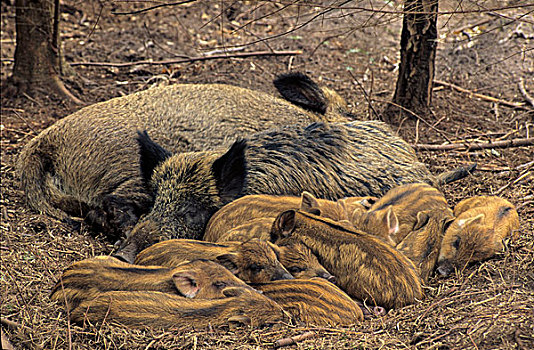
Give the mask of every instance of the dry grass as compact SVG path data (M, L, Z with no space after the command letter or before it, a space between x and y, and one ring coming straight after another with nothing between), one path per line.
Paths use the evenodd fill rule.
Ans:
M110 324L77 326L69 324L63 306L50 301L48 296L60 273L74 261L111 251L111 243L84 228L74 229L51 218L36 214L26 207L14 171L16 157L25 143L48 125L73 110L52 100L16 98L2 101L0 229L2 330L17 348L44 349L254 349L271 347L276 340L313 331L317 335L298 343L297 348L466 349L534 349L534 193L532 172L516 182L527 170L534 151L532 147L471 152L421 152L421 157L436 174L467 162L477 161L480 169L476 175L447 186L444 192L451 205L470 195L499 193L518 207L521 224L521 239L510 243L508 252L491 260L473 265L446 279L431 279L424 300L403 308L391 311L384 317L368 319L353 327L335 329L285 326L275 329L149 330L137 331ZM354 68L354 74L377 100L388 100L396 77L391 62L395 60L398 22L379 27L362 29L343 37L327 38L346 23L346 18L340 16L317 26L306 27L296 34L307 40L285 37L269 42L274 49L287 48L304 49L304 54L291 61L287 58L258 58L216 61L170 66L166 72L159 67L128 69L77 68L80 76L68 86L89 101L97 101L144 88L156 81L185 82L208 82L221 81L272 92L271 78L289 67L305 71L338 90L352 102L354 111L364 119L372 117L361 91L346 72L347 67ZM195 28L203 40L221 38L218 21L201 28L203 12L213 19L220 10L203 4L173 12L148 13L133 20L127 16L112 16L106 7L95 31L91 31L100 11L96 2L78 3L66 1L63 32L68 60L127 61L147 58L162 59L170 56L166 41L176 41L173 50L194 55L199 46L195 36L173 35L178 19L182 28ZM485 16L487 34L473 41L473 47L462 48L453 31L481 21L478 16L467 16L444 21L440 31L449 33L438 51L438 78L507 100L522 101L516 85L519 77L523 77L531 94L534 58L531 50L504 61L512 52L534 46L532 40L512 36L519 24L503 26L507 19ZM498 107L446 89L435 91L433 128L407 120L395 127L410 142L440 143L446 140L490 140L524 137L533 133L533 111ZM13 57L14 9L2 3L2 57ZM293 23L286 17L263 20L253 28L255 34L272 34L274 23L286 29ZM226 36L227 43L253 38L249 33L240 32L241 38ZM2 81L6 79L12 65L5 62L2 66ZM251 4L241 4L238 13L251 11ZM519 16L520 10L506 11L508 17ZM249 49L266 49L263 43L257 43ZM354 23L368 14L350 16ZM148 31L138 24L142 21L147 24ZM115 27L125 29L120 35ZM376 102L377 110L384 106ZM158 45L147 44L150 39Z

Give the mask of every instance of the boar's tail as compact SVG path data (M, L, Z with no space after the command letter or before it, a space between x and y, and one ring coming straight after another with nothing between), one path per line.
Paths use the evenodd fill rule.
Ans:
M453 170L442 173L436 176L436 181L438 186L444 185L463 178L467 176L476 170L477 162L470 165L463 167L459 167Z
M54 166L52 156L55 153L54 148L46 139L46 134L41 134L32 140L25 146L20 155L17 162L17 171L19 175L21 187L25 194L27 204L40 213L46 214L61 220L68 220L68 215L62 210L57 208L52 205L53 197L58 196L58 191L57 186L53 186L54 181L50 181L53 177L53 172Z

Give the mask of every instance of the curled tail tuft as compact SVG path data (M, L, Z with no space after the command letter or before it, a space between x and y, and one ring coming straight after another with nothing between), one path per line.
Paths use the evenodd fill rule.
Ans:
M46 142L46 138L41 134L29 142L22 151L17 161L17 171L19 176L21 188L25 194L26 200L29 206L40 213L46 214L61 220L67 220L68 216L64 211L53 206L51 196L52 189L48 188L49 184L46 178L50 178L53 170L53 160L51 157L54 148Z

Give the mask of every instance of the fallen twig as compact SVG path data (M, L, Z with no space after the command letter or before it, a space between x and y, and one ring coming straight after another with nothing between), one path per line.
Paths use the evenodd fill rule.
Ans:
M522 103L512 102L500 99L474 92L456 85L454 84L438 80L434 80L435 84L444 86L449 87L460 92L466 93L475 97L488 101L493 102L514 108L530 109Z
M498 141L491 142L485 143L473 143L465 142L461 144L447 144L443 145L427 144L416 144L412 145L416 150L439 151L462 150L470 151L477 150L487 149L504 148L519 147L524 146L530 146L534 145L534 138L524 138L522 139L517 139Z
M296 55L302 54L302 50L290 50L288 51L261 51L214 55L185 58L162 60L158 61L146 60L131 62L74 62L69 65L74 66L79 66L83 65L88 66L115 67L125 67L139 65L161 65L182 63L191 62L230 58L240 58L258 56L273 56Z
M275 341L273 345L275 349L282 347L293 345L300 341L306 340L316 336L316 332L309 331L293 337L291 337L283 338L276 341Z
M508 183L495 192L494 195L499 195L506 189L512 185L514 185L522 180L528 176L531 175L531 170L529 169L533 166L531 166L529 167L523 171L521 173L518 178L517 178L513 181Z
M525 88L523 78L520 78L519 83L518 82L519 89L522 95L529 104L534 107L534 98L528 94L528 93Z
M2 330L1 337L1 345L2 349L7 350L14 350L14 349L13 345L12 345L7 337Z
M14 321L12 321L3 317L1 319L0 317L0 322L6 326L12 328L17 329L21 329L26 331L30 331L32 329L28 327Z

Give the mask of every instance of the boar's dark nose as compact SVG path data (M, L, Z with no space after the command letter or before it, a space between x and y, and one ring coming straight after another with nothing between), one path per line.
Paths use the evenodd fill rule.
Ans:
M452 264L448 261L444 261L438 264L437 271L438 272L440 276L445 277L449 275L452 271Z

